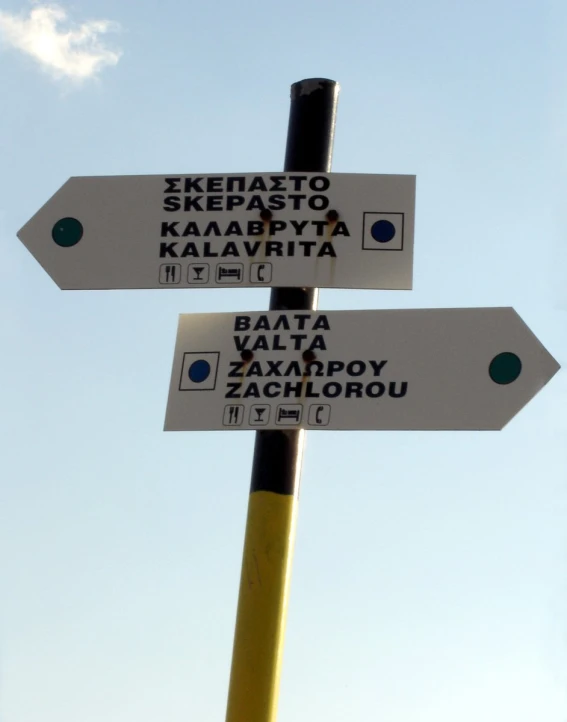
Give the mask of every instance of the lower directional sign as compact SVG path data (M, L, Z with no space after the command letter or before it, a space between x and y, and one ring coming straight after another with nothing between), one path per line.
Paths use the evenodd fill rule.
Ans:
M193 314L180 316L164 430L280 429L407 430L499 430L557 373L559 366L512 308L479 308L475 309L440 309L310 312L297 311L231 314Z

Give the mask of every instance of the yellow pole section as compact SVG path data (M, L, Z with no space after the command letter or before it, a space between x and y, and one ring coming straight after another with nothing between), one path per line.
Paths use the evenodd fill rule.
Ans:
M235 635L228 698L226 722L276 722L280 678L297 518L299 479L304 442L304 432L300 430L300 450L295 471L297 477L293 486L295 493L280 493L262 490L252 491L249 498Z

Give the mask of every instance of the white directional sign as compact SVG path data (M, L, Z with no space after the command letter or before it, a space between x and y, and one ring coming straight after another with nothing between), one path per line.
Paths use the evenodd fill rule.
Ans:
M500 430L555 374L560 367L512 308L404 310L305 312L300 311L230 314L197 314L180 316L165 425L166 430L276 429L415 430Z
M333 287L387 289L408 289L412 288L415 176L397 175L276 173L231 175L71 177L18 233L20 239L61 289L197 288L202 287Z

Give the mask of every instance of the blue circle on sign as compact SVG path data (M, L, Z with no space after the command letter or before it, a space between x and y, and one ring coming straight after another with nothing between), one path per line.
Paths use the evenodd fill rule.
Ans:
M201 359L192 363L188 371L188 375L190 380L195 383L200 383L204 381L209 377L211 370L210 364L206 361Z
M374 240L380 243L385 243L390 241L394 238L396 231L394 224L386 220L377 220L371 227L371 234Z

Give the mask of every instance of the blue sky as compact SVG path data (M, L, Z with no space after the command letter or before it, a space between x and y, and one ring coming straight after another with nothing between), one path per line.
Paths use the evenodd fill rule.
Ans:
M254 434L221 432L165 434L162 430L178 313L264 310L269 292L252 290L61 292L16 238L17 229L72 175L259 172L282 169L291 83L306 77L330 77L341 83L333 169L338 172L417 174L414 291L321 291L320 309L513 306L564 368L567 364L566 222L567 11L558 1L481 0L476 3L291 0L287 3L225 3L80 1L57 5L0 1L0 187L0 326L2 334L0 413L0 722L217 721L224 717ZM566 381L562 370L502 432L315 432L308 434L280 704L279 722L378 718L382 722L534 722L564 722L567 716Z

